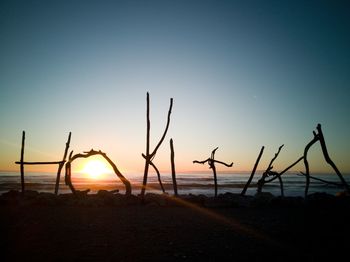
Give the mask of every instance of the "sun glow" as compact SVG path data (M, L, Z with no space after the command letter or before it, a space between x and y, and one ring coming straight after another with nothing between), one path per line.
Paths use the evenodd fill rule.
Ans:
M98 179L104 176L105 175L110 174L112 171L107 164L99 160L91 160L85 164L81 172L88 175L90 178L94 179Z

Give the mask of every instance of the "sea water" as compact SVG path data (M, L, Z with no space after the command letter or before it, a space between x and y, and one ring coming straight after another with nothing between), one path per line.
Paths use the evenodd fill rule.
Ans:
M209 196L214 195L214 182L212 173L200 173L178 173L176 176L179 194L193 194L197 195L202 194ZM112 190L118 189L122 194L125 189L123 184L116 175L107 175L100 179L93 179L83 174L73 174L72 180L74 187L78 190L83 190L90 189L92 193L96 193L99 189ZM234 193L240 193L248 180L250 175L249 173L218 173L218 194L227 192ZM25 172L25 190L35 190L41 192L54 192L56 177L56 173L33 173ZM305 186L305 177L296 175L295 173L287 173L282 176L285 196L304 196ZM19 172L0 172L0 194L12 190L20 190L22 185ZM344 190L342 187L326 184L320 181L315 180L311 180L309 189L309 193L320 192L325 192L333 195ZM130 181L133 191L132 193L136 195L140 193L143 178L143 174L125 174L124 176ZM148 174L147 192L162 193L156 174ZM280 185L277 179L265 185L263 189L264 192L269 192L277 196L281 194ZM173 188L171 174L161 174L161 180L167 193L173 194ZM311 175L331 182L340 183L339 177L335 174L311 174ZM246 193L248 195L254 195L257 189L256 184L261 177L261 173L257 173L251 183ZM61 175L60 182L59 193L70 193L71 191L64 181L64 175ZM350 182L350 174L342 175L349 184Z

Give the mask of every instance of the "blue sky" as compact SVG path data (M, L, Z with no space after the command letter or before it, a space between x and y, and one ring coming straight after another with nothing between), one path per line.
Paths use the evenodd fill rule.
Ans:
M349 150L350 146L349 99L350 67L350 5L345 1L1 1L0 6L0 121L0 169L16 170L15 162L19 158L22 129L27 131L27 160L54 160L61 157L68 132L72 131L72 149L78 153L92 148L104 150L126 172L140 172L144 166L141 153L145 151L146 122L145 118L146 92L151 92L152 145L156 144L164 128L170 97L174 98L173 114L168 135L155 161L163 171L169 169L169 138L174 138L178 170L200 170L202 166L192 165L192 160L207 158L212 149L218 146L217 157L226 162L235 162L233 170L250 170L262 145L266 147L260 168L265 169L280 144L286 144L276 164L276 169L283 168L301 156L305 145L312 137L312 130L321 122L331 156L342 172L350 172ZM321 160L320 150L317 145L311 152L311 171L330 171ZM304 170L301 165L296 170Z

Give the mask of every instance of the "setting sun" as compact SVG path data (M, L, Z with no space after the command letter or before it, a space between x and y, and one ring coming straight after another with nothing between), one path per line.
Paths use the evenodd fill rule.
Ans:
M88 162L87 162L82 170L82 172L88 175L89 175L90 178L95 179L101 178L101 176L108 174L112 172L110 168L107 165L107 164L99 160L92 160Z

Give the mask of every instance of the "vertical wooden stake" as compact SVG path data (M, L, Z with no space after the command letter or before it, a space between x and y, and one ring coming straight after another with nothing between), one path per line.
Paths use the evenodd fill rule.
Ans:
M174 158L175 154L174 155L173 139L170 139L171 158L171 163L172 177L174 192L175 196L179 195L178 194L177 187L176 175L175 166Z
M259 163L264 150L264 146L262 146L262 147L259 154L254 166L251 174L244 188L241 193L242 196L244 196L254 176L258 165Z
M141 192L141 196L144 196L146 188L147 183L148 173L150 161L149 157L150 153L150 112L149 103L150 105L149 98L149 94L147 91L147 99L146 97L147 103L147 108L146 115L147 121L146 140L146 152L145 156L146 156L145 160L145 164L143 182Z
M54 194L55 193L57 196L58 192L60 180L60 177L61 171L65 163L68 151L70 144L71 136L71 132L70 132L67 140L65 149L63 159L61 164L60 162L58 169L56 179L55 190Z
M22 131L22 140L21 153L20 164L21 180L21 191L23 195L25 190L24 175L24 163L23 165L24 159L24 154L25 138L25 131Z

